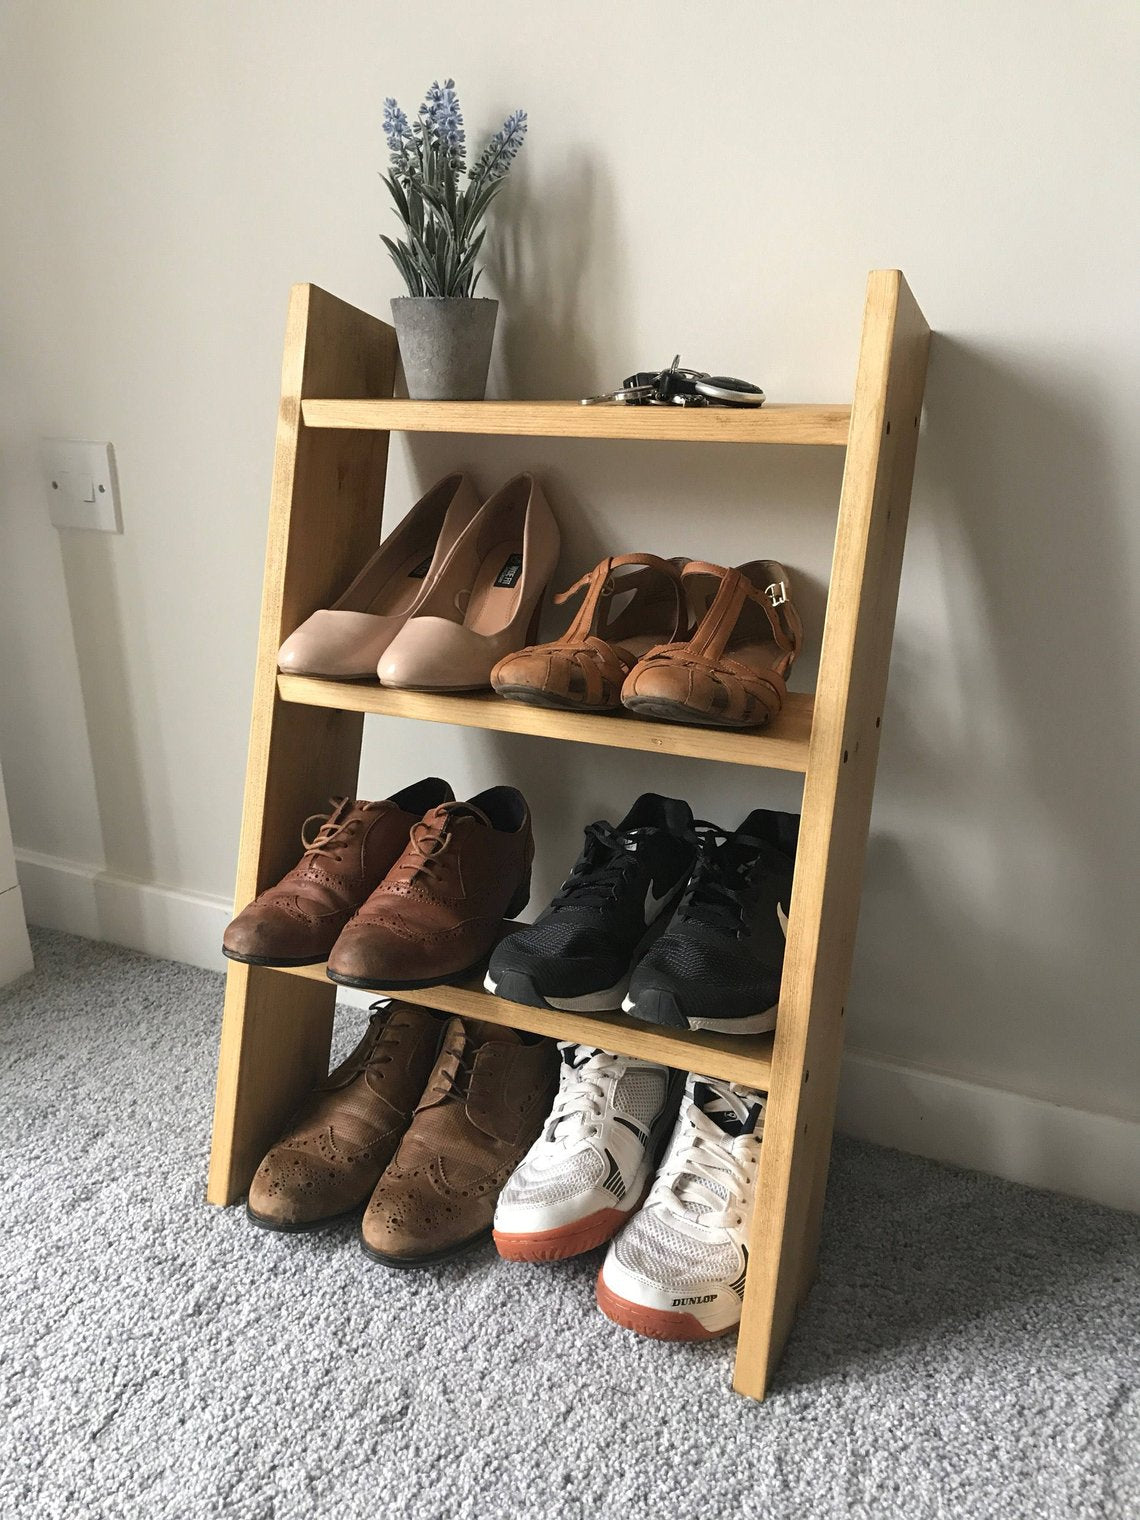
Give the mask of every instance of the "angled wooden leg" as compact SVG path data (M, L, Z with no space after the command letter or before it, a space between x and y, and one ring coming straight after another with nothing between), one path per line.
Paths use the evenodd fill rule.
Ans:
M393 329L311 285L297 285L290 294L254 699L236 893L239 908L287 871L300 854L299 829L306 815L326 809L330 795L356 793L363 715L282 703L277 696L276 653L284 637L312 612L333 602L379 541L389 435L308 429L301 418L301 401L311 397L384 397L392 394L396 349ZM233 963L228 970L208 1191L209 1201L225 1205L243 1194L261 1156L303 1093L327 1068L335 987Z
M752 1397L762 1398L814 1273L842 1046L844 1005L850 971L915 453L930 332L899 272L879 270L870 277L819 673L778 1022L734 1386Z
M210 1202L227 1204L243 1196L255 1169L300 1100L327 1072L336 987L282 975L272 969L234 964L228 970L219 1062L214 1135L207 1195Z

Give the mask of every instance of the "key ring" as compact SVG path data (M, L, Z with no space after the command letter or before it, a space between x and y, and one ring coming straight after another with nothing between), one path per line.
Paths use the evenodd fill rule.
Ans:
M624 385L609 393L581 398L580 405L593 405L613 402L634 403L649 401L655 396L655 387L650 383L640 385Z
M667 368L657 372L640 371L626 378L620 387L608 393L581 398L581 405L605 404L701 406L741 407L752 408L763 406L766 398L760 386L731 376L712 375L707 372L681 367L679 353Z

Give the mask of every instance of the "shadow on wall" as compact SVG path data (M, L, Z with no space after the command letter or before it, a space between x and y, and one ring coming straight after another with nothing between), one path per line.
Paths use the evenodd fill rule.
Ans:
M146 707L154 712L152 667L129 671L121 603L114 567L115 550L123 541L115 535L64 530L60 535L62 560L68 599L107 871L143 882L154 881L154 864L139 739L139 685L152 687Z
M629 305L611 264L609 278L592 284L582 278L596 250L612 249L616 199L603 168L585 152L568 154L557 199L536 195L524 158L516 166L517 179L512 184L512 216L498 227L486 266L501 299L489 395L528 399L575 396L585 388L604 386L598 374L597 349L590 335L602 331L623 350L632 344L627 330ZM589 311L580 305L583 288L605 292L602 300L593 293Z
M1078 1073L1089 1065L1080 1052L1091 1038L1103 1043L1102 1070L1121 1060L1121 1102L1129 1102L1124 1074L1136 1058L1134 1020L1121 1018L1138 981L1135 888L1140 695L1132 634L1134 589L1128 582L1122 532L1125 506L1096 403L1098 378L1068 363L1052 385L983 347L938 336L933 350L916 496L916 537L932 542L947 604L949 648L917 648L901 620L893 664L881 779L890 810L916 819L910 847L884 836L872 837L852 1020L857 1044L896 1044L888 1010L922 1010L930 1046L918 1058L944 1062L963 1074L963 1027L984 1019L987 1080L1034 1091L1035 1053L1047 1049L1046 1067L1058 1071L1068 1048ZM1065 1101L1103 1110L1105 1094L1069 1092Z

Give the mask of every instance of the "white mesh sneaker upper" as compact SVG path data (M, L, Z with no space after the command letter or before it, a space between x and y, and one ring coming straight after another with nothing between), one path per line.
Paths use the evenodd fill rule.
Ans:
M504 1187L496 1213L496 1228L543 1230L584 1216L602 1207L634 1203L630 1190L645 1187L649 1133L665 1106L669 1089L669 1072L662 1066L615 1055L587 1046L561 1041L562 1064L558 1094L544 1129Z
M537 1207L562 1203L581 1195L602 1184L607 1173L606 1163L595 1148L583 1148L572 1154L558 1155L549 1148L533 1159L528 1155L512 1175L500 1196L506 1203L528 1205Z
M613 1101L615 1111L633 1119L648 1131L661 1111L667 1080L665 1068L625 1059L625 1068L616 1085Z
M634 1274L648 1290L640 1294L653 1307L671 1307L675 1295L727 1288L741 1296L746 1262L746 1237L754 1200L765 1100L762 1095L737 1084L690 1075L676 1128L646 1203L611 1244L605 1268L613 1278L621 1275L624 1291L631 1291L625 1273Z

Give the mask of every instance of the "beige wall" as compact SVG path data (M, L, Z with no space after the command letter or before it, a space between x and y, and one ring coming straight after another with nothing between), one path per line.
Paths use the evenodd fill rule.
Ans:
M227 895L233 875L286 288L305 278L380 313L399 286L383 251L381 99L391 91L410 107L433 76L453 72L476 133L524 104L532 134L500 210L490 286L505 302L493 379L498 394L575 395L670 356L757 378L775 399L845 399L851 390L863 280L870 266L901 265L936 330L849 1024L859 1049L1106 1114L1140 1117L1136 922L1137 616L1140 353L1136 301L1139 12L1130 3L598 4L417 5L20 0L3 9L0 457L3 521L0 567L0 746L17 846L196 894ZM391 500L398 511L446 465L469 465L487 489L523 464L542 470L565 528L563 584L610 547L733 558L772 554L797 567L809 625L817 635L841 463L830 453L416 438L394 446ZM796 781L499 736L377 722L369 736L362 792L379 795L432 767L467 789L516 775L536 804L543 892L551 889L589 818L617 811L644 784L685 793L700 813L734 824L751 804L797 805ZM37 437L113 439L122 481L124 537L54 533L34 467Z

